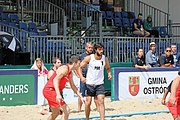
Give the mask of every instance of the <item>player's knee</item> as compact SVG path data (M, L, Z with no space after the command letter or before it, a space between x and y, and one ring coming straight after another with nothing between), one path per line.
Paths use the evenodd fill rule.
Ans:
M70 108L68 107L67 106L66 111L64 111L65 116L66 115L69 115L70 113Z
M86 106L90 106L91 105L91 101L86 100L88 101L86 101Z
M99 106L100 105L104 104L104 99L102 98L103 99L98 99Z
M89 102L86 102L86 105L90 106L91 104L90 100Z
M67 112L68 116L70 113L70 109L68 107Z
M90 99L86 97L85 100L87 104L91 104L92 99L90 97Z
M59 111L55 110L57 111L53 111L52 113L52 117L55 118L59 115Z

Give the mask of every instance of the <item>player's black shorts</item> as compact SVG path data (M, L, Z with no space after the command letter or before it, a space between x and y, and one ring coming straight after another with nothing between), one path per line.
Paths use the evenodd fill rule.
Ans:
M87 94L86 96L96 96L102 94L104 95L105 94L104 85L105 84L98 85L94 85L86 84Z

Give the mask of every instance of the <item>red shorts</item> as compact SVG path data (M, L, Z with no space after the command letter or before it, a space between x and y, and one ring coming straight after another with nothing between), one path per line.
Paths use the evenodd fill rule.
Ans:
M180 117L180 101L178 101L174 104L176 105L172 105L169 101L168 104L168 110L169 108L171 115L172 113L173 118L176 119L179 115Z
M54 89L46 88L43 90L43 94L44 96L47 100L50 108L59 108L59 107L64 105L65 104L66 104L64 100L62 98L60 102L57 102L56 99L56 93Z

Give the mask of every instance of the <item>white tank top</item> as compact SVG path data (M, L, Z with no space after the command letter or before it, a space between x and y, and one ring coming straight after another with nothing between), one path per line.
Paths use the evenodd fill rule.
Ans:
M104 71L105 61L105 57L103 54L102 57L100 60L96 60L93 53L92 55L91 53L90 57L90 61L88 67L86 79L86 84L90 84L97 85L104 84Z

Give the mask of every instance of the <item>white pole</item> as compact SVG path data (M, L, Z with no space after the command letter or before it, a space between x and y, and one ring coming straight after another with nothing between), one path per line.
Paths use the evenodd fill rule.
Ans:
M170 22L169 24L170 13L170 9L169 11L170 4L169 6L170 2L169 0L168 1L168 10L167 23L167 32L169 35L169 30Z

